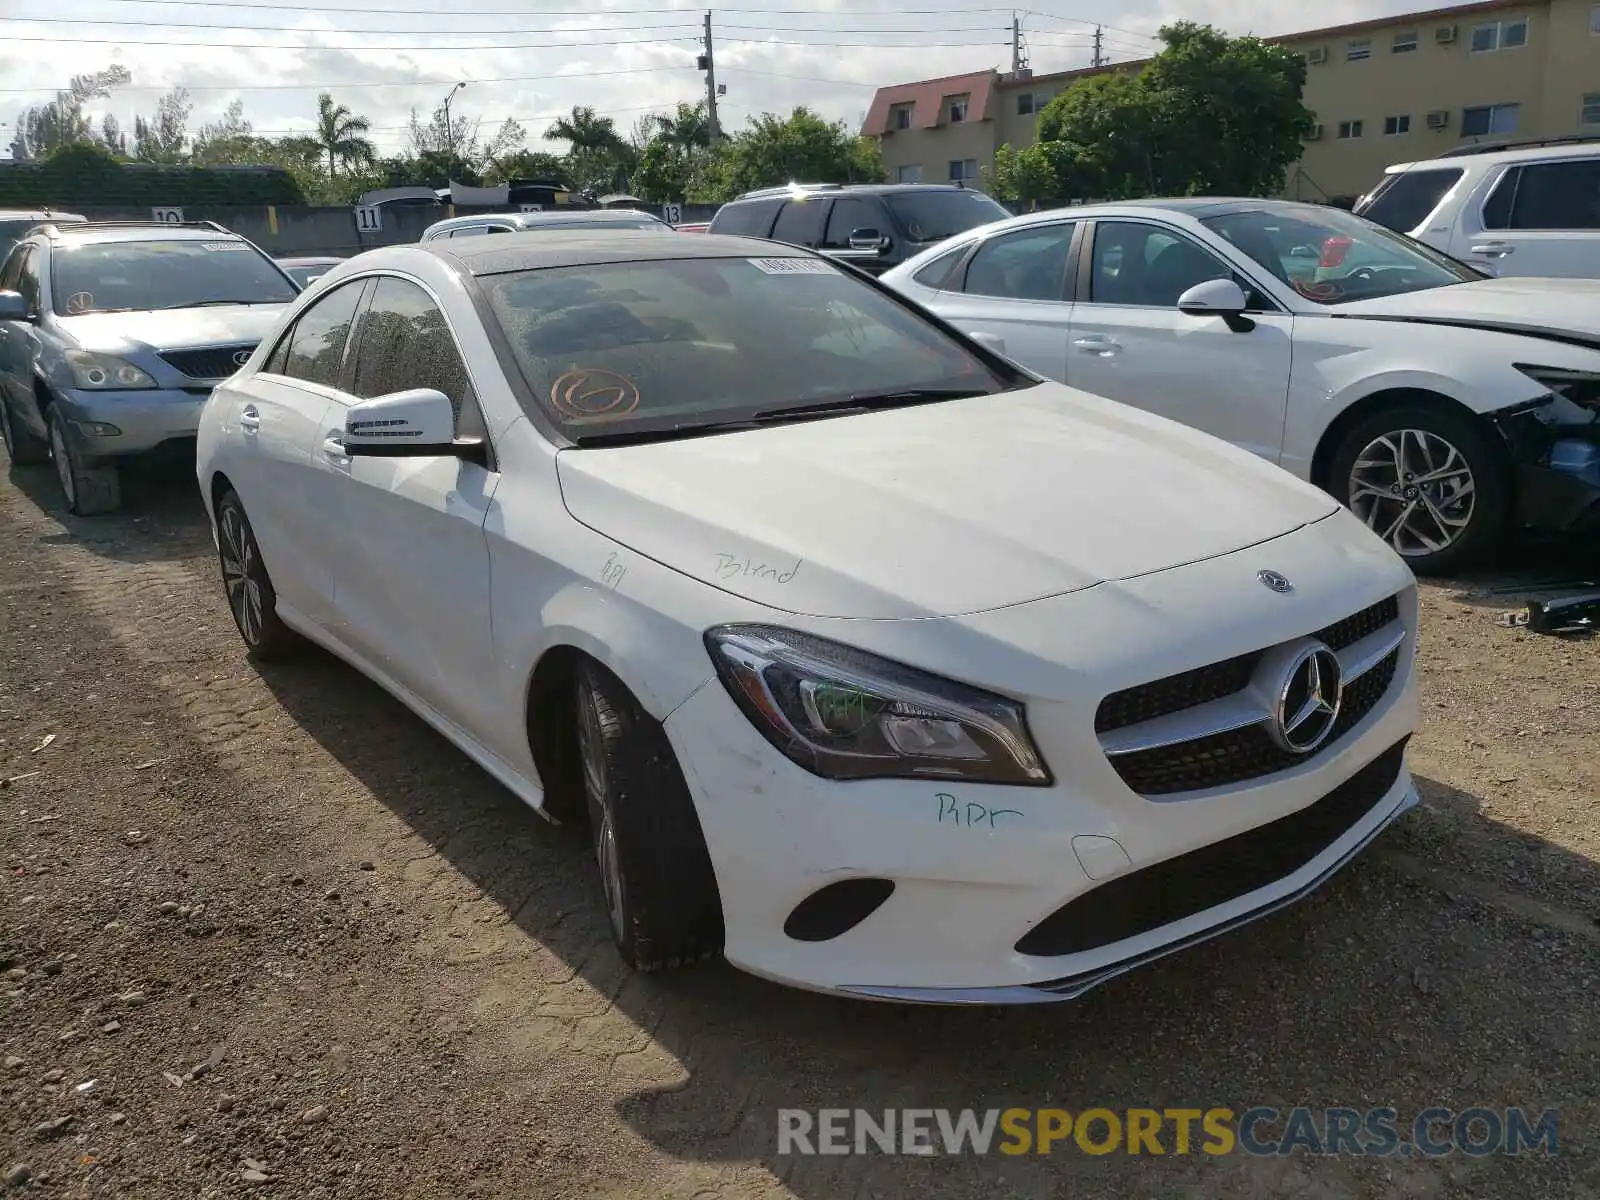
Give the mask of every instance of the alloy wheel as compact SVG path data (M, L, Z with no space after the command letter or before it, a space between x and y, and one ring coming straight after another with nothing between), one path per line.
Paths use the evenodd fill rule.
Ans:
M607 790L608 784L604 739L597 698L591 686L585 685L581 692L578 733L584 785L590 804L591 813L598 815L599 822L595 832L596 856L613 932L620 942L623 934L623 895L622 874L615 830Z
M1349 508L1402 556L1417 557L1439 553L1459 540L1471 523L1476 506L1476 480L1464 455L1450 442L1436 433L1417 429L1399 429L1374 438L1357 456L1349 477Z
M77 502L76 482L68 448L66 444L62 425L59 419L49 421L51 454L63 493L70 509L75 507Z
M245 524L241 510L234 503L224 506L219 524L219 535L221 567L229 605L246 643L253 647L260 644L263 628L263 613L260 583L256 577L259 560L252 536Z

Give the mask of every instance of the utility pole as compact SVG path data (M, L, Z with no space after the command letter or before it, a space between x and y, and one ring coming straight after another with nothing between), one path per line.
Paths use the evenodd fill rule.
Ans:
M1015 77L1019 70L1021 63L1021 38L1020 17L1014 12L1011 28L1011 73Z
M1097 68L1105 65L1105 57L1103 53L1103 27L1096 25L1093 36L1093 49L1092 66Z
M450 105L455 94L467 86L466 81L460 81L452 88L445 98L442 105L444 120L446 140L446 157L447 167L454 164L455 144L453 126L450 114Z
M698 64L705 73L706 86L708 129L710 142L714 147L720 138L720 128L717 110L718 91L715 79L713 53L712 13L708 10L704 18L704 53L700 56Z

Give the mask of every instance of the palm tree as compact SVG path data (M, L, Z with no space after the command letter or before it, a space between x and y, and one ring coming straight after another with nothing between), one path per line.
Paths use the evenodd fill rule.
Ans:
M370 123L367 118L355 115L346 106L336 105L330 93L319 94L318 105L319 109L315 140L327 156L330 179L336 174L336 161L347 164L371 162L377 155L373 143L365 136L370 130Z
M692 105L680 102L672 115L657 114L654 119L658 135L670 145L682 152L686 164L692 163L695 149L708 147L710 143L710 123L704 103Z
M617 149L623 143L612 118L599 116L592 107L574 105L569 116L557 119L545 133L547 140L568 141L574 154L581 151L607 151Z

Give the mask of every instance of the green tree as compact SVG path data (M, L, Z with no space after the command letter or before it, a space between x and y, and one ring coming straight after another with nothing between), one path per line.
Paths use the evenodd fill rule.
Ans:
M999 200L1017 203L1024 212L1040 203L1058 201L1064 198L1073 173L1072 157L1063 143L1040 143L1019 150L1009 144L1003 144L997 151L993 168L984 168L989 193Z
M574 187L589 192L607 192L626 185L627 167L632 156L627 142L618 132L613 118L599 115L591 106L574 106L568 116L557 119L544 133L547 140L568 142L570 148L567 158L569 176Z
M243 101L233 100L219 121L203 124L193 140L191 160L195 165L210 166L258 162L258 140L253 134L251 123L243 118Z
M1159 31L1164 47L1139 73L1117 72L1082 80L1056 97L1039 116L1039 143L1062 143L1075 167L1075 188L1086 194L1111 199L1148 195L1224 194L1261 196L1281 189L1288 167L1299 158L1315 118L1302 102L1306 68L1289 49L1250 37L1232 38L1211 27L1179 21Z
M140 162L164 165L175 165L186 161L185 147L188 141L187 123L194 106L186 88L175 87L158 100L155 114L148 120L142 116L135 118L135 132L136 146L133 156Z
M333 179L337 174L337 164L363 166L373 161L376 155L374 144L366 137L371 127L367 118L353 114L347 106L335 104L332 94L323 91L318 98L318 111L315 138L321 150L326 156L328 178Z
M689 200L724 200L743 191L795 181L814 183L880 182L885 174L876 141L857 137L842 121L831 123L802 105L785 118L769 112L751 119L747 128L726 139L701 158L689 181Z
M686 168L692 165L696 152L709 147L711 142L709 117L704 103L692 105L680 102L673 114L655 114L652 119L656 129L656 136L681 155Z
M131 83L131 73L121 65L113 64L104 70L72 77L67 89L56 93L56 98L48 104L24 109L17 119L17 142L28 156L46 156L69 145L94 142L93 127L84 109L93 100L107 98L113 90Z
M495 184L517 180L566 181L568 176L566 165L560 156L543 151L535 151L522 148L498 157L484 174L484 183Z

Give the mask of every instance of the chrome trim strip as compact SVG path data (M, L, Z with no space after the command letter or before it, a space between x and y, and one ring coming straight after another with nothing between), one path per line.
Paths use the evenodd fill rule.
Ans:
M1273 714L1249 686L1235 694L1100 735L1100 745L1107 757L1115 757L1177 745L1267 722ZM1397 620L1337 653L1341 670L1341 687L1346 686L1378 666L1402 645L1407 634L1404 624Z
M1405 640L1406 630L1402 622L1395 621L1338 653L1341 669L1341 685L1346 686L1378 666L1401 646Z
M959 988L884 987L868 985L847 985L834 988L837 992L859 998L929 1005L997 1005L1057 1003L1079 998L1092 989L1134 969L1212 939L1292 905L1317 890L1401 816L1419 804L1419 795L1414 783L1409 786L1396 807L1344 855L1306 885L1238 917L1098 971L1041 984Z

